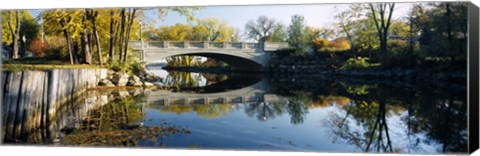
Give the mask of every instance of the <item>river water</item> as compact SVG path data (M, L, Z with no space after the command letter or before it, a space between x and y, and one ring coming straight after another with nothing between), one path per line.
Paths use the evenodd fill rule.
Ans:
M428 85L394 81L376 81L368 79L352 79L299 75L231 73L227 74L197 73L173 71L168 72L151 66L150 72L165 78L163 82L158 82L159 85L172 86L167 90L145 90L123 91L126 96L122 96L122 91L112 91L100 94L107 96L110 102L88 110L88 115L64 121L76 123L58 130L43 129L43 131L60 131L48 133L62 133L55 138L46 136L35 139L22 139L5 141L9 143L97 146L167 148L221 149L282 151L349 152L437 153L467 153L467 118L466 85ZM95 100L82 100L82 104L88 101L95 103Z

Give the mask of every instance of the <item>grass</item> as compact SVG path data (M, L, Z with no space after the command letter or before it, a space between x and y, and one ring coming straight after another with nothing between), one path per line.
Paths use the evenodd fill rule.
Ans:
M82 68L98 68L100 67L96 65L78 64L71 64L67 61L50 59L46 58L24 58L20 59L10 60L3 62L2 69L4 71L13 71L34 70L42 70L61 69Z

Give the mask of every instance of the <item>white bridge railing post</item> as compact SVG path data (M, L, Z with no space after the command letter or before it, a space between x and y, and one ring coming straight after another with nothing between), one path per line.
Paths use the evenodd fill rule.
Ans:
M189 48L189 41L184 41L184 45L183 43L184 48Z
M168 48L169 47L168 44L169 44L168 41L163 41L163 48Z
M146 53L145 55L145 48L147 44L148 46L148 40L147 43L143 43L146 41L141 40L141 59L144 63L145 61L146 55L145 57Z

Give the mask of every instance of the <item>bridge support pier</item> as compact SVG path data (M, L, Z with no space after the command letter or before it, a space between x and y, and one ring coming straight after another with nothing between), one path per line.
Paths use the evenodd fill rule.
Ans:
M190 102L189 98L184 98L184 105L189 105L190 103Z
M223 104L227 104L228 102L228 98L227 97L223 97L222 100Z
M203 104L208 104L209 102L209 98L207 97L205 98L203 98Z
M164 107L165 106L169 106L169 99L164 99L163 102Z

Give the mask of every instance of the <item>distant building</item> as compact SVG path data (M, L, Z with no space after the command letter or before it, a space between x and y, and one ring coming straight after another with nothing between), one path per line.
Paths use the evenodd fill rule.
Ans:
M411 39L408 37L403 37L394 35L390 35L389 38L389 39L394 40L403 40L407 41ZM421 37L416 36L412 38L412 40L414 43L418 43L420 38Z
M10 47L6 46L7 45L2 45L1 52L2 61L9 60L10 58L11 51Z

